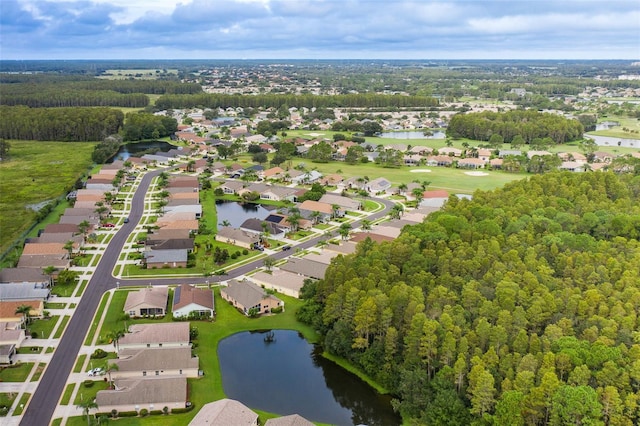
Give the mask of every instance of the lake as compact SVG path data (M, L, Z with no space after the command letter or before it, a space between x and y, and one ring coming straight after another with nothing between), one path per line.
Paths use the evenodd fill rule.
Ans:
M230 223L230 225L237 228L247 219L255 218L263 220L267 217L271 210L267 209L263 205L252 203L245 203L230 201L216 200L217 219L219 224L226 220Z
M284 415L296 413L311 421L342 425L401 425L401 419L393 410L390 403L391 397L379 394L359 378L321 356L322 350L319 346L308 343L298 332L289 330L274 330L275 342L267 343L264 339L266 332L244 332L233 335L221 341L218 346L218 353L224 390L227 397L240 401L251 408Z
M126 161L130 157L141 156L142 153L152 152L154 153L159 151L166 152L177 147L164 141L149 141L145 142L134 142L121 145L121 146L115 156L108 161L110 163L116 160Z
M379 134L379 137L397 139L445 139L446 137L445 133L440 131L435 131L432 136L425 136L422 131L402 131L400 132L384 132Z

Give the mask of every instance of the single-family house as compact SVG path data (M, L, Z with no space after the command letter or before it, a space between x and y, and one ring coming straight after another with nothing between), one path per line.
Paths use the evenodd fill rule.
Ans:
M384 177L380 177L373 180L365 184L365 189L369 192L373 194L384 192L391 188L391 182Z
M256 234L260 236L266 232L269 238L280 239L285 238L286 229L272 222L264 220L260 220L255 218L245 220L240 226L240 229L249 232Z
M444 147L438 149L438 153L441 155L459 157L462 155L462 150L457 148L451 147Z
M157 316L163 316L167 313L168 293L168 287L147 287L140 290L128 292L124 307L124 313L132 317Z
M268 313L273 309L280 307L284 308L284 302L276 297L265 292L266 291L253 282L246 280L241 281L229 280L228 285L220 290L222 298L230 303L247 316L251 314L254 308L258 314Z
M326 264L302 258L289 258L287 262L279 266L279 269L316 279L322 279L329 265Z
M229 226L219 228L215 238L216 241L224 242L230 244L249 249L253 247L254 244L260 242L260 236L255 233L246 231L238 228L234 228Z
M584 172L585 170L586 165L584 162L570 161L563 161L559 167L559 171L560 170L575 172Z
M310 184L315 182L321 179L323 175L319 171L315 170L310 170L312 171L302 173L302 174L295 177L291 177L291 182L299 185L306 184Z
M359 243L368 239L374 242L379 243L387 241L393 241L395 238L388 236L383 235L370 232L356 232L351 234L350 241L354 243Z
M278 167L272 167L272 168L265 170L260 174L262 178L267 179L277 179L281 177L285 172L282 168Z
M16 353L16 346L12 344L0 344L0 364L9 365L14 363L14 357Z
M50 295L50 291L48 287L44 287L40 284L36 284L28 282L23 283L9 283L0 285L0 300L5 301L19 301L38 300L47 301ZM35 271L38 269L32 269Z
M533 158L535 156L543 156L552 155L552 153L547 151L541 150L531 150L526 153L526 154L529 159Z
M182 284L174 289L174 294L172 311L174 318L183 318L192 315L200 317L213 317L214 313L214 295L212 290L208 288L199 288L186 284Z
M431 190L423 192L423 198L420 203L420 207L435 207L440 208L445 204L448 199L449 195L447 191L443 190Z
M12 345L16 348L20 348L23 342L26 338L25 330L21 326L21 321L5 321L0 323L0 346L8 345Z
M51 279L40 270L28 268L6 268L1 270L0 271L0 286L7 284L18 284L27 283L31 285L35 288L45 288L49 286Z
M433 156L429 156L427 159L426 164L429 166L436 166L447 167L452 165L454 160L450 157L445 155L435 155Z
M188 249L175 249L163 250L147 249L144 253L144 262L148 268L183 268L187 266L188 254Z
M263 190L260 194L260 198L263 199L277 201L282 201L287 200L295 202L297 198L298 189L296 188L285 187L277 186L269 186Z
M485 164L485 161L479 158L465 158L458 160L457 165L460 168L466 168L475 169L484 168Z
M44 306L43 300L26 300L22 301L0 301L0 323L18 323L22 324L27 320L23 313L15 313L21 306L28 306L31 308L29 312L30 317L40 318L43 316Z
M499 158L503 158L509 156L518 156L522 155L522 151L520 150L499 150L498 156Z
M240 181L227 180L219 186L217 187L222 190L224 194L235 194L240 192L244 187L244 182Z
M422 155L416 154L407 154L403 156L403 161L405 165L410 166L415 166L420 164L423 159Z
M350 210L354 211L362 209L362 202L358 200L351 198L335 194L325 193L319 200L319 202L328 204L333 205L337 205L346 210Z
M175 376L198 377L199 363L199 358L196 356L192 356L192 348L186 347L174 347L131 349L127 349L121 350L118 354L118 358L112 362L119 367L111 376L116 379L139 377L166 376Z
M161 347L190 347L189 322L175 322L171 323L136 324L129 326L129 332L119 339L118 344L119 350L128 349L156 348Z
M251 276L250 279L257 284L267 289L274 290L285 295L298 298L301 289L304 284L305 277L297 274L278 269L272 271L269 273L261 271Z
M102 390L97 392L95 401L101 411L108 412L115 410L120 412L129 411L138 411L145 409L149 411L162 410L165 406L170 409L185 408L188 396L187 383L187 377L151 377L115 380L115 390Z
M357 243L350 241L343 241L339 244L329 244L325 246L323 250L337 252L335 253L346 255L355 253L357 249Z
M311 200L306 200L298 206L301 215L307 219L311 218L313 212L320 212L320 221L325 221L329 220L334 217L343 217L345 213L343 208L339 208L334 211L333 206L327 203Z
M191 421L188 426L258 426L258 415L243 404L235 400L225 398L220 400L205 404Z
M301 257L306 260L310 260L316 262L324 264L329 265L334 257L338 256L337 252L327 250L323 250L320 252L311 252Z

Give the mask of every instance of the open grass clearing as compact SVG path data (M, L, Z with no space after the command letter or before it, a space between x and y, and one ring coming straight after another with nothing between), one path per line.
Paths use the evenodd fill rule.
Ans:
M92 164L91 154L95 145L94 143L51 142L10 140L11 147L9 159L0 163L0 192L2 199L0 206L0 253L8 249L13 242L35 222L36 213L27 207L28 205L51 201L63 195L73 186L77 179L84 175ZM57 222L58 216L52 216L52 223ZM55 169L55 176L51 173Z
M94 400L98 391L107 389L108 385L107 381L100 379L102 380L89 380L80 384L74 400L72 404L77 405L85 401L90 401ZM89 387L84 384L92 381L93 384Z
M7 415L10 408L13 404L18 394L14 392L8 392L6 393L0 393L0 417L3 417Z

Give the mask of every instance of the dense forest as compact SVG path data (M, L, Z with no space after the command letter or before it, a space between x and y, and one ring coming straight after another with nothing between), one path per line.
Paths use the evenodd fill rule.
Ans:
M582 125L578 120L568 119L555 114L545 113L529 110L513 110L505 112L493 112L487 111L476 113L463 113L454 115L451 119L446 132L448 137L457 138L466 138L484 141L489 141L493 135L499 135L505 143L509 143L518 135L522 137L527 144L535 139L550 138L558 144L581 139L583 135L584 129Z
M100 140L109 135L118 133L123 124L124 114L119 110L100 107L31 108L24 106L0 106L0 138L11 139L61 141L95 141Z
M135 141L147 139L157 139L163 137L169 136L177 131L178 124L175 118L164 116L157 116L152 114L140 112L126 114L126 120L123 129L123 139L126 141Z
M248 107L255 108L278 108L284 105L300 108L343 107L434 107L438 105L438 100L432 97L418 96L387 95L370 93L368 94L336 95L319 96L311 94L296 95L292 94L264 94L252 96L227 94L164 95L157 100L155 105L159 110L197 107L210 108Z
M432 214L423 224L406 227L398 239L376 245L369 240L358 245L357 254L335 258L322 281L306 284L303 290L307 302L297 316L312 325L324 336L324 349L349 360L397 396L396 405L410 424L447 425L487 424L504 425L635 425L640 421L640 242L640 176L605 173L552 173L511 183L493 192L476 191L472 200L459 200L453 196L442 210Z

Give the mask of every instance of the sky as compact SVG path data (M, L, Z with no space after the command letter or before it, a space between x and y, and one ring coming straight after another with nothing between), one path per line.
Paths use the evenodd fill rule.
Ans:
M346 59L623 59L640 60L640 1L560 0L347 0L0 0L0 59Z

